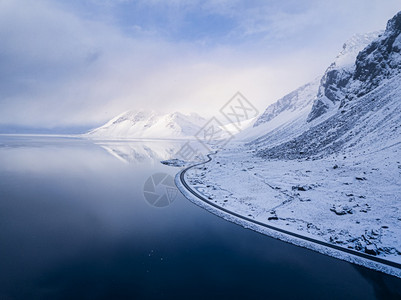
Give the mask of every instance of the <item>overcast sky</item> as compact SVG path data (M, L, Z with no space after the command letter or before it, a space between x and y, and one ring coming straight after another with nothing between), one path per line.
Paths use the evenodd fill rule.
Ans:
M322 74L341 48L343 43L354 34L384 29L387 21L401 9L400 0L283 0L279 1L259 0L187 0L48 0L0 0L0 126L9 125L40 127L75 126L95 126L124 111L131 109L154 109L163 112L197 112L206 116L217 114L219 109L235 92L240 91L261 111L281 96Z

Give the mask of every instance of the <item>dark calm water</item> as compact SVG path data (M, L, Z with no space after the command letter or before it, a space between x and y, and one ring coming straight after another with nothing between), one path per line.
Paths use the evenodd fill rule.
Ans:
M165 172L173 175L177 170L160 164L158 160L176 151L180 144L165 142L96 143L78 139L0 136L0 299L236 299L401 299L401 280L372 271L264 236L223 220L194 205L179 195L169 207L155 209L143 199L143 185L148 177L157 172Z

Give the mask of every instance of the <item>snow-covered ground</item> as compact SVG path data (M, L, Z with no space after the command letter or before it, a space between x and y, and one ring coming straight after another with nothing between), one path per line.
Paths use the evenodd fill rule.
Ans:
M269 161L253 155L238 145L214 156L211 162L186 173L188 183L194 188L219 205L261 222L283 228L329 242L401 263L401 184L401 157L396 145L382 150L379 156L375 153L356 153L348 156L334 155L319 160L279 160Z

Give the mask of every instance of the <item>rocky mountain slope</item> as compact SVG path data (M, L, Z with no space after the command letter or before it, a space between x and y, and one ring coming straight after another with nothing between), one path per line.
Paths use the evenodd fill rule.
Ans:
M400 100L401 95L400 84L401 55L400 50L401 12L389 21L385 32L376 39L358 54L353 67L339 70L330 67L322 79L318 96L315 100L307 120L311 124L310 128L295 138L274 147L269 147L265 142L256 141L259 155L268 158L284 158L289 159L304 158L312 156L322 156L338 152L345 148L354 147L365 138L372 137L372 131L377 136L373 139L379 148L384 141L398 141L400 134L399 130L400 118ZM367 143L372 147L373 143Z
M338 108L338 105L342 98L344 98L346 93L343 89L354 73L356 67L355 60L360 51L362 50L381 34L379 31L367 34L359 34L355 35L343 45L343 48L334 61L328 68L321 80L317 98L313 103L313 107L308 116L308 122L313 120L328 112L329 110Z
M254 122L253 127L245 130L237 136L237 139L250 142L254 140L258 143L263 142L271 146L279 144L289 140L297 136L322 120L324 117L317 121L314 120L324 114L326 118L340 105L339 100L340 94L336 92L335 84L340 84L343 82L342 75L345 79L350 76L355 68L355 61L358 53L362 50L380 34L380 32L374 32L372 33L355 35L345 42L342 49L333 62L327 69L324 75L290 93L269 106L259 118Z

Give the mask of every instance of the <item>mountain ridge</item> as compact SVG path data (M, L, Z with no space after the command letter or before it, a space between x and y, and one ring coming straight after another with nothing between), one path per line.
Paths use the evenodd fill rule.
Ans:
M335 100L337 104L332 115L313 126L291 141L270 148L266 145L263 149L259 149L259 154L267 158L277 158L284 157L288 159L304 158L313 155L327 155L326 150L330 153L338 152L342 147L346 146L347 142L355 138L356 133L351 130L361 124L357 120L364 120L365 116L373 111L384 109L397 111L399 109L397 98L401 96L401 92L399 88L401 63L401 55L398 46L401 39L401 13L399 13L389 21L385 32L367 46L357 55L352 74L345 74L337 80L334 86L342 97ZM317 98L308 117L307 123L327 114L328 110L322 110L318 103L321 103L321 98ZM386 123L389 129L398 122L397 117L383 114L381 123ZM372 70L373 67L374 72L368 72L365 70ZM357 133L364 134L364 130Z
M302 86L281 98L267 107L254 123L252 128L246 130L237 136L241 140L251 142L253 139L256 142L264 141L274 145L284 142L295 137L322 120L321 116L330 117L338 108L340 104L340 100L330 96L333 92L334 78L342 74L350 75L355 67L355 60L358 53L384 31L379 31L365 34L355 34L344 43L341 50L322 76L317 77L312 81ZM327 95L332 98L328 99Z
M192 138L201 128L205 124L206 120L196 113L186 114L175 112L168 114L163 114L152 111L146 111L142 110L136 111L130 110L118 115L107 122L103 125L88 132L84 135L90 138L119 139L142 138L154 138L183 139Z

